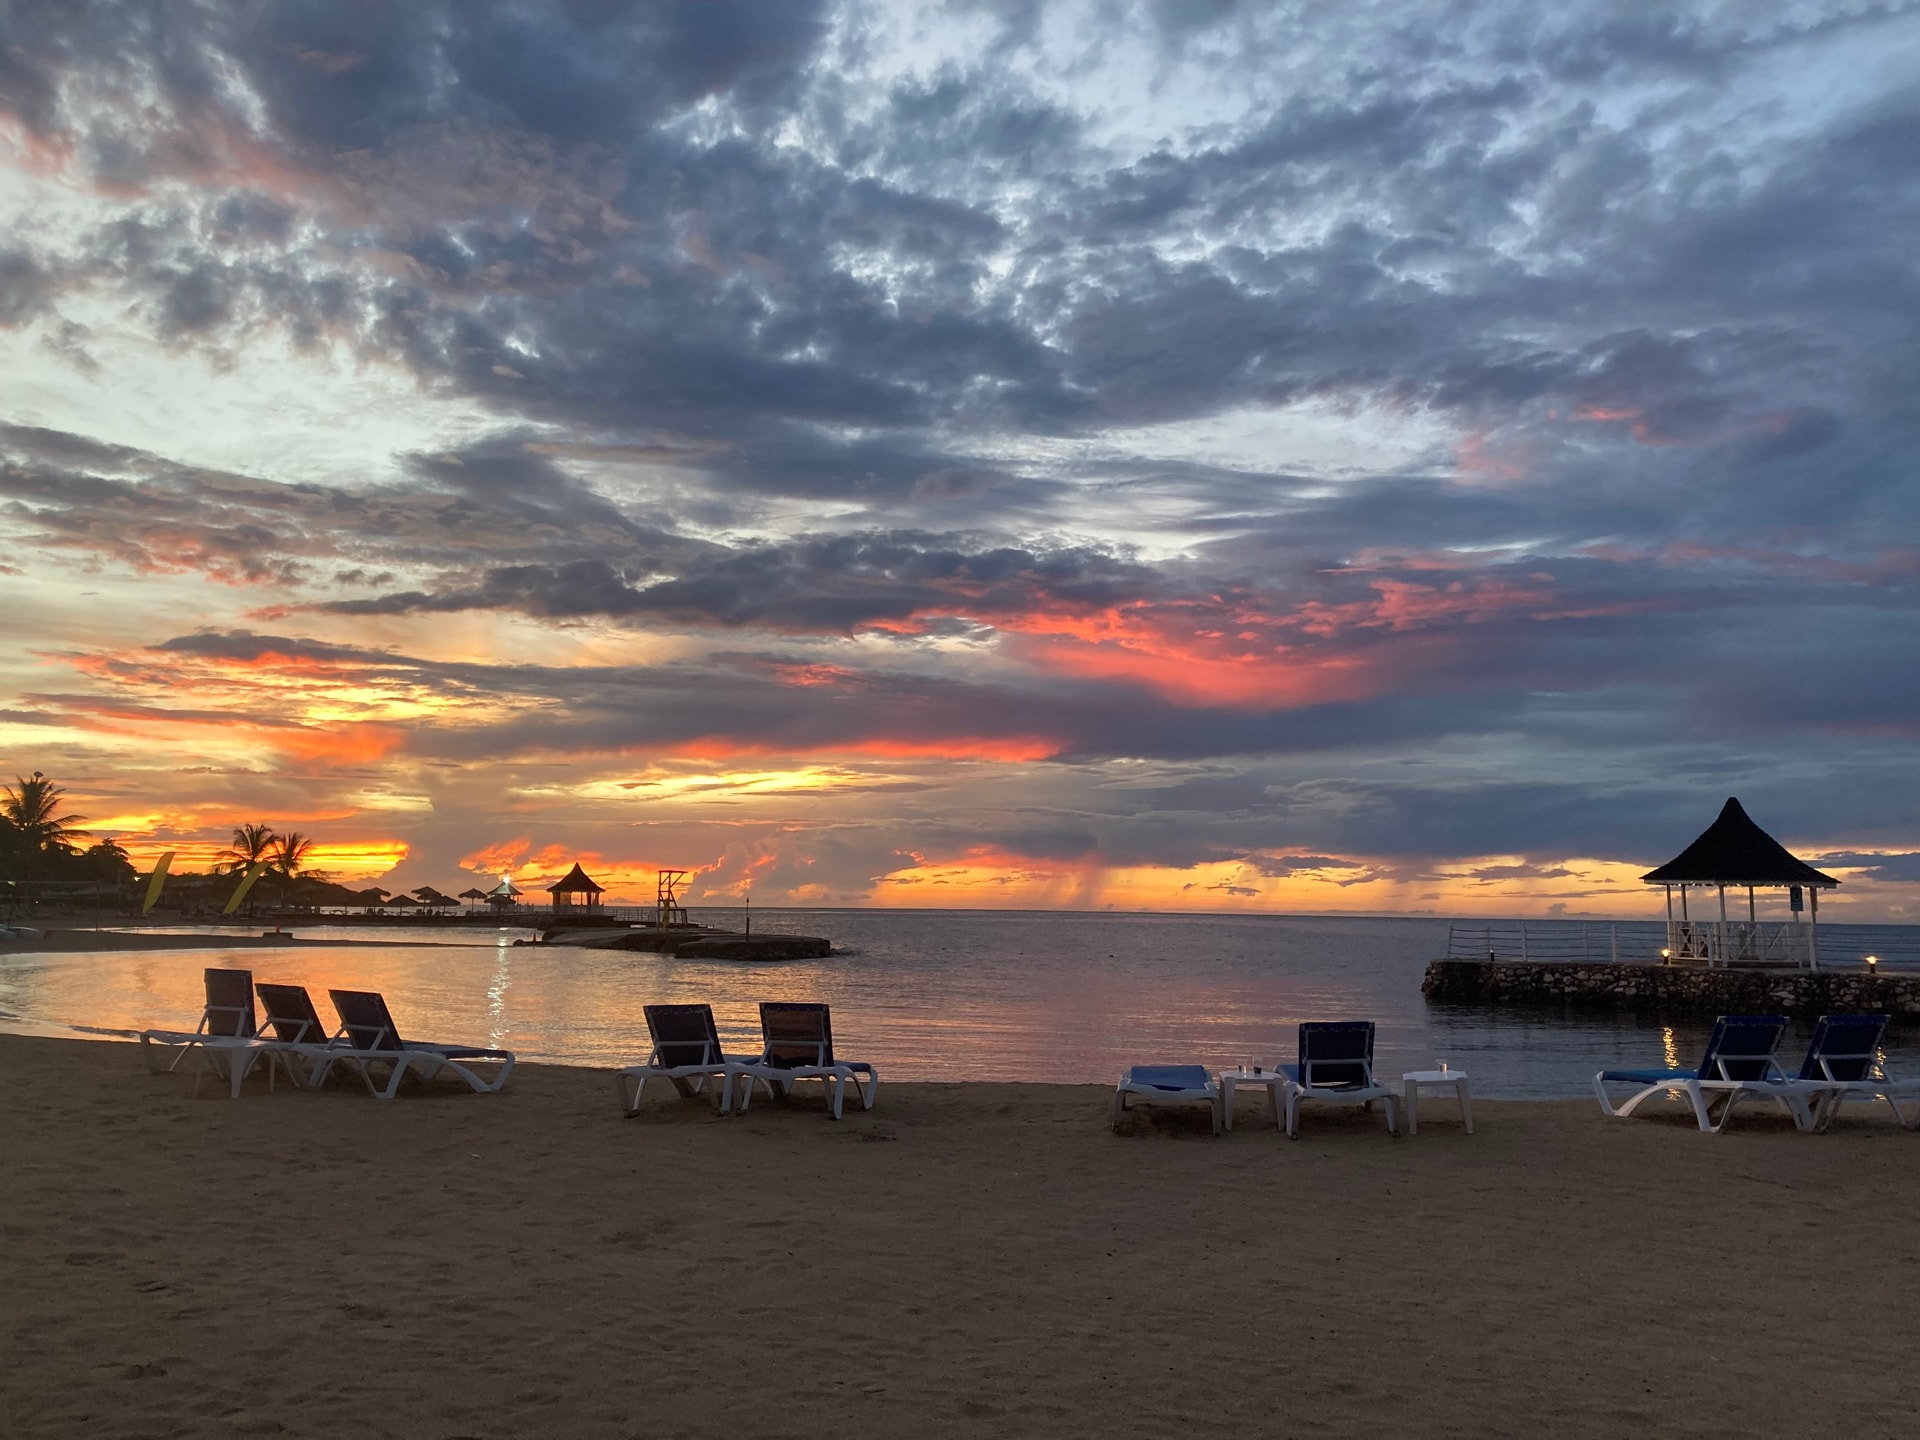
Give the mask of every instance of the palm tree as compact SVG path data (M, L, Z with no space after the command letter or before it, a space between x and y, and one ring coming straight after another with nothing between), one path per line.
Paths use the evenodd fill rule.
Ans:
M274 871L289 879L304 867L306 857L314 846L315 840L292 831L274 838L273 847L268 863Z
M17 790L12 786L0 786L5 794L0 810L29 847L36 850L71 853L77 848L74 842L89 832L76 828L87 817L55 814L64 799L64 790L36 770L29 779L16 776Z
M235 827L232 833L232 844L216 857L216 868L239 873L267 859L270 850L278 838L271 828L261 823L248 823Z

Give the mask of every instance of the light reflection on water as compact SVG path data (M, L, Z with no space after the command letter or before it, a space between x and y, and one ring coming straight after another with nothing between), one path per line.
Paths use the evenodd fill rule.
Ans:
M1379 1024L1378 1057L1383 1075L1433 1064L1439 1056L1473 1075L1477 1094L1514 1097L1585 1095L1597 1068L1693 1063L1711 1019L1426 1006L1419 989L1425 963L1445 948L1447 923L1423 920L1107 915L992 912L756 911L756 932L828 934L844 952L825 959L767 965L676 960L643 953L510 945L511 934L466 930L463 944L6 956L0 959L0 1029L190 1027L202 1002L201 968L211 963L248 966L261 981L307 984L325 1016L328 987L382 990L409 1037L513 1047L523 1059L600 1066L638 1062L647 1051L642 1005L658 1001L710 1001L729 1047L756 1048L758 1000L819 999L833 1003L837 1048L897 1079L1017 1079L1109 1083L1126 1064L1157 1061L1230 1065L1250 1056L1266 1065L1293 1059L1294 1027L1301 1019L1374 1018ZM737 927L740 913L706 911L694 918Z

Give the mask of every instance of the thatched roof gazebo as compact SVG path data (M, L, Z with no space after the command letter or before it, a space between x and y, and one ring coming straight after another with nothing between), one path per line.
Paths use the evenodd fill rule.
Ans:
M597 912L600 908L600 898L605 889L590 878L577 862L565 877L547 889L552 898L552 907L555 912L572 911Z
M1729 797L1716 821L1674 859L1642 876L1644 882L1666 887L1668 945L1663 957L1670 961L1703 960L1709 964L1785 962L1817 969L1817 897L1820 890L1835 888L1840 882L1794 856L1750 819L1738 799ZM1791 918L1768 929L1758 922L1755 893L1760 888L1787 889ZM1715 924L1692 921L1688 912L1688 888L1712 888L1718 891L1719 917ZM1727 920L1726 890L1728 886L1747 888L1750 912L1744 925ZM1799 920L1803 892L1810 907L1804 927ZM1674 889L1679 890L1680 914L1674 916Z

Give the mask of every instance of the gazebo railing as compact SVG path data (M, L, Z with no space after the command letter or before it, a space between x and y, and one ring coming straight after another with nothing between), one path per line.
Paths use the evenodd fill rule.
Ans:
M1675 962L1697 961L1714 964L1805 966L1810 963L1811 928L1802 921L1758 922L1728 920L1724 927L1714 920L1675 920L1669 928L1668 950Z

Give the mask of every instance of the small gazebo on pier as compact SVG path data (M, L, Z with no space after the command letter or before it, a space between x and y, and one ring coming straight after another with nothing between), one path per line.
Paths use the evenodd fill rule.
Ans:
M576 862L566 876L547 889L552 898L552 908L555 913L571 912L598 913L601 907L600 897L604 892L604 888L591 879Z
M1723 967L1738 964L1777 964L1818 968L1817 926L1818 892L1841 883L1797 858L1752 821L1736 798L1729 798L1715 822L1673 860L1641 877L1647 884L1665 886L1668 942L1662 956L1670 963L1699 963ZM1764 924L1758 920L1755 891L1787 889L1790 919ZM1692 920L1687 892L1695 888L1718 891L1718 920ZM1745 922L1728 917L1727 888L1746 888L1749 910ZM1679 892L1679 914L1675 916L1675 889ZM1807 919L1802 923L1804 893Z
M505 910L514 908L523 892L513 884L510 878L503 876L499 884L492 891L486 892L483 898L489 907L495 910Z

